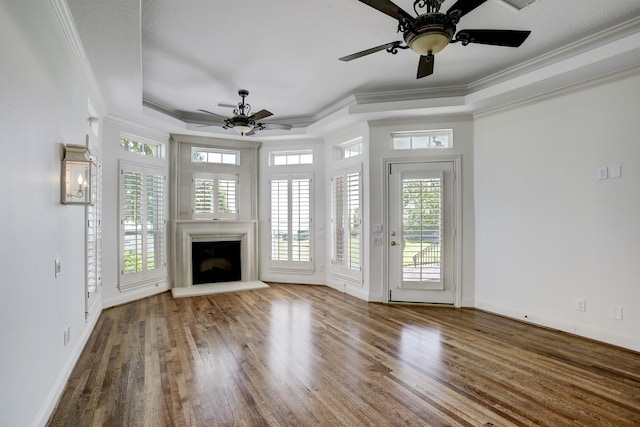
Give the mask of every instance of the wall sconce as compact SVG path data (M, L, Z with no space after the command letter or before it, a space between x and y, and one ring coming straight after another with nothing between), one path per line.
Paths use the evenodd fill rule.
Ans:
M66 204L93 205L93 176L96 164L91 160L90 153L87 147L79 145L65 145L65 156L62 162L61 199L61 203Z

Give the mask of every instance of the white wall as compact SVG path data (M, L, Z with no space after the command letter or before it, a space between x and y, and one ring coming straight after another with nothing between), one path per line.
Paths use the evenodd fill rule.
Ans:
M511 108L477 119L475 124L476 276L476 306L480 308L640 351L640 242L640 105L640 75L553 98ZM622 165L622 178L599 180L596 174L598 167ZM612 305L623 306L623 320L611 320L610 311ZM579 297L586 301L586 312L576 312L576 301Z
M371 123L369 139L370 187L370 224L383 224L383 229L387 230L383 215L385 209L382 189L385 187L386 174L382 167L385 159L413 157L417 156L435 158L442 156L461 155L461 170L462 188L460 212L462 225L461 248L461 306L472 307L474 304L474 235L473 172L474 168L473 153L473 120L469 117L426 117L420 119L385 121ZM453 148L438 150L418 150L410 153L392 150L391 134L395 132L433 129L453 129ZM384 259L383 246L370 246L369 270L370 280L370 301L382 301L384 286Z
M2 267L0 274L0 426L41 425L45 423L97 318L85 319L84 246L85 207L61 205L60 200L60 181L63 144L86 144L89 86L79 59L73 54L49 1L26 0L20 1L2 1L0 6L0 134L2 149L0 153L0 169L3 183L0 187L0 262ZM62 272L58 279L54 278L54 259L61 259ZM63 341L63 331L68 325L71 330L71 342L65 347Z

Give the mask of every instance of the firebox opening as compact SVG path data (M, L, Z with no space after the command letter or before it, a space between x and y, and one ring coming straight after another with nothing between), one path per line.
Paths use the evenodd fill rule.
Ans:
M216 241L212 242L192 242L192 265L193 285L222 282L237 281L241 281L241 241Z

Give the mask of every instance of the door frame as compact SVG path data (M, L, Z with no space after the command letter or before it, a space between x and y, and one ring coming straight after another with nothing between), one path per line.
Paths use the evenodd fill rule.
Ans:
M462 294L461 289L462 267L461 263L462 255L462 220L461 216L462 200L462 178L461 169L462 155L446 155L442 156L430 156L410 157L388 158L383 159L384 182L383 183L383 223L387 232L383 236L383 303L387 304L391 302L389 296L389 276L390 264L388 227L389 229L389 168L394 164L421 163L433 163L452 162L454 170L453 191L453 211L452 216L454 224L453 248L453 279L454 307L460 308L462 304Z

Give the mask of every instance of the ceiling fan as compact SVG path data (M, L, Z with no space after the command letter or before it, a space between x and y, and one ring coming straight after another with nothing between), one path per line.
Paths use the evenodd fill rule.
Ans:
M237 92L242 99L233 111L234 116L229 118L217 114L203 109L197 110L211 115L222 122L221 124L224 129L232 129L244 136L254 135L256 131L268 129L277 129L290 130L293 125L272 123L262 123L258 121L273 115L273 114L267 110L263 109L253 114L250 114L251 106L245 102L245 98L250 94L247 90L241 89ZM228 104L218 104L226 107ZM213 126L211 125L203 125L206 126Z
M456 26L461 18L485 2L487 0L459 0L444 13L440 13L440 7L444 0L414 0L414 10L417 16L413 17L407 12L389 0L358 0L363 3L398 20L398 31L403 33L404 43L400 41L395 41L340 58L341 61L350 61L383 50L393 54L397 53L399 49L411 49L420 55L417 74L418 79L432 74L434 69L434 55L442 50L450 43L460 42L463 46L473 43L511 47L518 47L531 35L529 31L482 29L456 31ZM426 9L424 13L419 13L417 9Z

